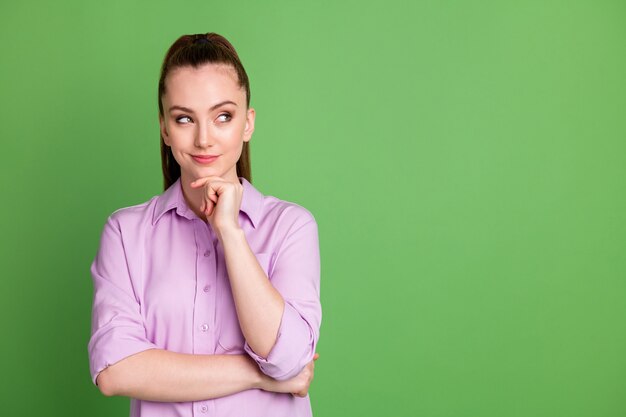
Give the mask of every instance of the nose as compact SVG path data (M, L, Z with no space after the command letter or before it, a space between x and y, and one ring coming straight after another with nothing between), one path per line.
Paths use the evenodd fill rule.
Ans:
M198 123L195 138L195 146L200 148L204 148L213 145L213 140L210 134L208 125L203 123Z

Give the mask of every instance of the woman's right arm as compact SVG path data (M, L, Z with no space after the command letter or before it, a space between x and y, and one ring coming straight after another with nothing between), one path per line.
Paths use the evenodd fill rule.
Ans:
M97 377L97 384L102 393L108 396L119 395L150 401L177 402L205 400L224 396L250 389L260 389L277 392L290 393L300 396L305 396L313 376L313 361L298 376L286 381L276 381L262 373L254 361L247 355L204 355L182 354L160 349L149 349L130 356L103 370Z

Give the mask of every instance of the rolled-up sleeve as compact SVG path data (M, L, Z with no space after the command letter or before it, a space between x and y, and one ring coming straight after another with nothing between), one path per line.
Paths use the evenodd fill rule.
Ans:
M313 358L318 339L321 320L320 287L320 258L318 228L314 218L309 214L305 223L293 228L279 247L269 279L285 300L285 305L275 344L265 359L254 352L246 342L244 346L245 351L257 362L263 373L277 380L285 380L296 376Z
M92 312L91 336L88 345L88 351L92 381L96 384L96 379L99 373L107 367L135 353L157 347L147 339L144 322L140 312L140 306L135 295L135 289L130 275L125 251L119 224L112 215L108 218L103 230L99 248L96 256L91 266L91 271L94 287L94 294Z

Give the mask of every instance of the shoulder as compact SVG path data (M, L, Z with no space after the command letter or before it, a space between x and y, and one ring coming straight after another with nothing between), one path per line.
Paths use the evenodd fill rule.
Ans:
M271 271L276 272L275 268L279 258L291 263L294 258L300 263L313 262L319 257L319 233L316 218L310 210L297 203L272 196L265 196L264 199L262 220L258 229L261 235L268 238L268 252L272 252L274 257L272 263Z
M283 200L273 196L264 196L263 203L263 214L262 223L270 225L274 228L281 230L287 233L293 232L302 227L308 225L316 227L316 220L312 212L301 205L291 201Z
M143 203L117 209L110 214L105 221L101 230L100 243L97 258L98 263L110 262L106 260L122 256L122 254L128 258L134 255L134 249L141 248L147 231L151 224L151 213L157 198L156 196Z
M315 218L311 211L301 205L291 201L283 200L273 196L264 196L264 211L267 215L287 218L302 222L315 221Z
M107 222L115 226L121 230L129 228L135 228L139 226L148 226L152 224L153 214L160 195L157 195L144 202L139 204L119 208L112 212L108 217Z
M240 177L244 190L244 194L241 207L242 211L246 213L253 223L255 228L268 232L272 232L288 231L310 223L315 224L315 218L311 211L299 204L294 202L276 197L272 195L262 193L245 179Z

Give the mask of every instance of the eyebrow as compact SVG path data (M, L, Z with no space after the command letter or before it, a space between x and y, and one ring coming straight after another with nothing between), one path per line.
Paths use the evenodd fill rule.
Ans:
M232 104L236 106L238 105L234 102L229 100L225 100L210 107L209 111L212 111L226 104ZM173 110L181 110L185 112L192 113L194 111L190 109L183 106L175 105L174 105L169 108L169 113Z

